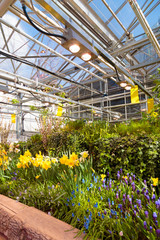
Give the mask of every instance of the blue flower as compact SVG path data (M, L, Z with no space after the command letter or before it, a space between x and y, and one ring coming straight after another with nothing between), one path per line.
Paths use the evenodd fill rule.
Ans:
M70 200L72 200L72 197L70 197Z
M75 193L74 189L71 193L73 196Z
M80 220L78 217L77 219L78 223Z
M81 191L81 194L83 194L83 191Z
M67 200L68 203L70 201L68 197Z
M80 206L80 203L78 203L78 206Z
M86 180L82 179L82 183L85 183L85 181Z
M89 187L87 187L88 192L89 191Z
M94 182L97 183L97 179L94 175Z
M72 203L72 206L76 205L74 204L76 203Z
M72 215L73 218L75 216L73 212Z
M90 202L90 199L88 197L88 202Z
M78 187L78 184L75 185Z
M77 192L79 191L78 187L77 190L76 188Z
M101 215L99 211L98 214L99 218Z
M103 200L103 197L101 195L101 200Z
M97 208L98 206L98 204L97 201L95 205L94 203L94 207Z
M103 213L102 215L102 219L106 218L105 217Z
M93 186L92 182L90 185L91 189Z

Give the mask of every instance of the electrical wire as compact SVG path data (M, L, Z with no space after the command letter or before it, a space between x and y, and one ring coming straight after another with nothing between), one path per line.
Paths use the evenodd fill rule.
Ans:
M0 50L0 54L6 57L11 59L25 64L38 69L49 74L66 81L78 86L87 90L92 91L90 92L95 92L103 96L104 96L104 93L100 91L93 89L89 88L91 87L85 86L85 85L78 82L76 82L72 80L65 77L63 77L58 74L51 72L51 71L41 67L31 62L24 59L22 59L12 54L8 53L3 50Z
M48 32L44 31L34 24L30 18L27 12L25 2L26 1L22 0L21 3L22 3L22 7L24 14L28 20L29 22L35 29L44 34L50 36L58 37L63 39L66 40L66 39L67 38L62 35L55 34Z
M34 1L30 0L32 10L33 10L36 15L42 22L51 27L57 29L55 30L66 31L65 29L61 27L61 26L58 22L56 18L53 16L51 17L53 17L55 22L60 26L58 27L52 25L54 24L51 24L44 19L43 20L43 16L40 16L40 15L34 6L33 2Z

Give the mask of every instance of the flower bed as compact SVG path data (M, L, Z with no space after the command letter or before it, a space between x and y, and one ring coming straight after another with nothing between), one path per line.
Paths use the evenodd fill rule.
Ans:
M160 202L158 184L158 179L152 178L147 182L140 179L131 173L126 173L125 169L121 169L117 172L117 176L114 180L108 171L105 176L105 174L98 175L92 167L92 160L86 151L78 155L73 153L68 156L64 154L60 159L47 156L43 156L40 152L34 159L29 151L27 151L17 159L7 160L7 167L6 164L6 158L2 160L1 169L1 178L0 193L4 194L30 206L33 206L72 225L81 231L77 234L86 233L85 239L136 239L142 240L149 239L158 239L160 236Z

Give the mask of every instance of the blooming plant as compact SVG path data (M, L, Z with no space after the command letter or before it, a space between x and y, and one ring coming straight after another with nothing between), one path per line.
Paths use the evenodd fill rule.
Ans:
M8 168L9 163L9 159L7 155L7 153L4 148L0 145L0 168L3 172L4 171Z
M97 240L96 239L135 239L158 239L160 236L160 199L156 194L152 185L147 185L146 181L136 180L135 175L129 174L125 177L122 175L122 168L117 174L117 180L112 180L108 173L108 177L102 174L101 177L97 176L93 173L90 183L85 180L85 176L83 176L81 183L72 190L70 195L66 196L65 204L69 211L66 215L65 220L81 230L80 232L86 232L86 238Z

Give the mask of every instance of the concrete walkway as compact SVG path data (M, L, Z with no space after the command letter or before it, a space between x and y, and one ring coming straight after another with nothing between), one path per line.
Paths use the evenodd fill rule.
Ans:
M77 229L71 230L72 228L70 225L48 215L43 212L32 207L29 207L23 204L2 195L0 195L0 240L57 240L82 240L83 237L74 238L78 231Z

